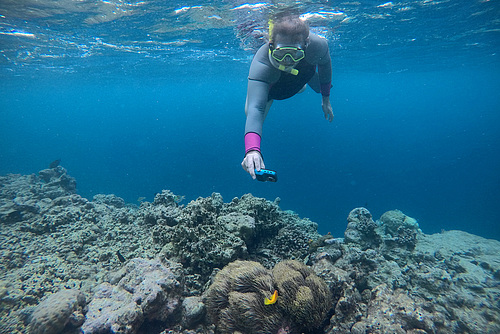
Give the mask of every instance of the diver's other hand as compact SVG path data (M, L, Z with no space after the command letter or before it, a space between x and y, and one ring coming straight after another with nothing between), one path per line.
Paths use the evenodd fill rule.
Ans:
M244 170L248 172L254 180L255 178L256 180L255 170L259 171L260 170L265 168L265 167L261 153L257 151L249 151L245 156L241 164Z
M323 96L322 99L322 108L324 113L325 119L326 119L330 122L332 122L333 118L334 118L333 111L330 101L329 96Z

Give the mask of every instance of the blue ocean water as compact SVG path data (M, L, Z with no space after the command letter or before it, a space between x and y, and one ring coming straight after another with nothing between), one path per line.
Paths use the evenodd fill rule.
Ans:
M455 228L500 241L500 10L497 1L414 1L398 2L368 1L350 2L314 1L295 4L225 1L218 3L189 1L184 4L156 1L61 1L44 5L34 1L0 3L0 173L35 173L57 158L77 181L79 195L89 198L98 193L113 193L136 205L140 196L150 200L164 188L186 197L184 202L219 191L227 202L246 193L272 200L279 196L282 209L289 209L318 223L320 232L342 236L349 211L363 205L376 217L395 208L416 219L426 234ZM254 182L242 169L246 79L253 52L262 42L268 17L276 11L296 11L309 20L312 30L328 38L334 67L332 101L335 117L331 124L324 120L319 96L310 89L286 101L275 102L264 125L262 149L267 167L278 171L278 183Z

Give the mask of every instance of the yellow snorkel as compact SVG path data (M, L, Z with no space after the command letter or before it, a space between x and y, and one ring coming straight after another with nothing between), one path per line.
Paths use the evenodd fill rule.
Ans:
M287 72L293 75L298 75L299 71L297 69L293 68L288 68L283 65L279 65L278 69L282 71Z

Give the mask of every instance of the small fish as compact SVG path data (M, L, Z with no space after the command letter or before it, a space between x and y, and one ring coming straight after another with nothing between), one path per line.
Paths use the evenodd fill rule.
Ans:
M53 161L49 164L49 168L52 168L50 169L58 167L61 161L62 160L58 159Z
M118 258L121 263L124 263L126 260L122 254L121 255L120 251L116 251L116 254Z
M266 305L271 305L275 303L276 303L278 296L278 292L276 289L273 294L270 298L265 298L264 303Z

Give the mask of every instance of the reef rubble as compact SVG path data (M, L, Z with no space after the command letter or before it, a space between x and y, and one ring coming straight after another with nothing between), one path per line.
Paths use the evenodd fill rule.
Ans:
M316 223L280 208L278 199L271 201L246 194L227 203L216 193L181 206L182 197L164 189L152 202L143 201L138 205L128 204L118 196L100 194L89 200L77 194L76 182L61 165L56 165L32 175L7 174L0 178L0 333L131 333L230 333L232 319L243 319L252 306L260 315L273 314L272 334L409 333L500 333L500 242L457 231L428 235L421 231L416 220L397 210L388 211L375 221L367 208L355 208L348 214L345 236L319 235ZM244 285L239 283L237 269L244 263L250 264ZM255 326L247 329L238 326L241 334L268 334ZM287 264L295 267L280 279L275 268L283 268ZM220 280L232 268L231 281ZM294 312L280 313L276 307ZM327 287L322 294L316 287ZM314 327L306 322L314 318ZM295 315L287 320L287 313Z

